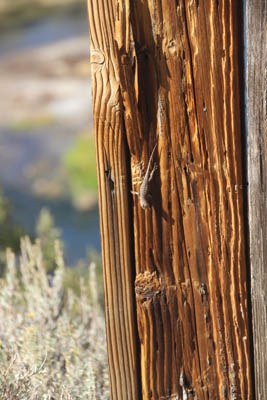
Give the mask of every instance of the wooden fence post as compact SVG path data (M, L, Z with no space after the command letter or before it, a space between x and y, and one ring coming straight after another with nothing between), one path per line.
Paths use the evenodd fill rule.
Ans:
M127 144L125 138L118 66L116 44L114 40L116 4L110 0L88 0L88 11L91 45L91 63L96 144L98 175L100 215L100 229L101 235L105 298L105 309L106 329L111 387L111 398L120 400L137 399L139 395L136 340L137 340L133 285L134 271L131 224L129 208L129 198L130 188L127 164Z
M246 74L247 92L248 142L248 159L249 217L251 281L251 292L253 331L254 364L255 372L255 392L257 400L267 399L267 102L267 2L260 0L247 0L246 20L247 62Z
M196 399L201 400L252 399L251 370L247 299L247 267L245 251L243 202L242 139L240 109L240 57L242 14L240 3L233 0L199 0L178 2L174 0L88 0L94 109L98 168L101 232L105 289L107 335L112 399ZM157 142L153 160L159 165L150 184L151 208L143 209L140 205L140 198L131 194L140 190L140 164L146 169L151 152Z

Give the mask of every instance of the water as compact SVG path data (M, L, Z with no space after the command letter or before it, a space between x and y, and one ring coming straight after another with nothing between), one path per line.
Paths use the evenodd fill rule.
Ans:
M88 25L86 12L86 8L79 13L76 13L71 15L65 14L47 17L43 20L37 19L37 22L34 22L13 32L1 33L0 38L0 57L5 55L12 54L17 52L31 49L52 43L61 40L85 34L88 34Z
M58 201L39 199L33 196L28 192L14 186L2 185L0 184L4 188L5 194L10 201L12 209L12 215L15 221L27 230L27 233L34 236L36 223L41 209L46 206L51 212L55 220L55 225L61 230L61 237L64 243L64 257L67 265L74 265L79 260L87 256L87 251L92 249L100 251L98 209L81 213L76 212L70 201Z
M14 220L22 226L29 234L34 235L36 223L40 210L44 207L49 208L55 220L55 224L61 231L65 247L65 260L68 265L73 265L80 259L85 257L88 249L100 250L99 223L97 206L91 211L80 213L72 206L71 201L66 198L59 200L54 200L37 197L30 188L29 181L25 177L25 168L41 159L48 159L50 164L50 173L53 174L60 162L60 156L72 145L74 133L68 132L68 127L57 127L41 128L35 132L16 132L0 126L0 185L11 204ZM68 38L88 34L86 9L82 16L77 14L71 16L67 15L53 16L23 28L19 31L2 35L0 41L0 59L8 55L37 47Z

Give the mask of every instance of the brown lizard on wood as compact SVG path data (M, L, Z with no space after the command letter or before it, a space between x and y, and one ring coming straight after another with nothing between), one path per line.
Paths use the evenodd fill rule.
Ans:
M151 173L150 171L152 163L153 157L154 152L157 145L157 143L156 143L151 153L148 163L145 175L144 176L141 183L139 193L137 192L131 191L131 193L138 196L140 200L140 204L143 209L150 208L150 200L151 196L149 192L149 183L152 179L155 171L157 169L157 165L155 163ZM140 167L140 172L142 171Z

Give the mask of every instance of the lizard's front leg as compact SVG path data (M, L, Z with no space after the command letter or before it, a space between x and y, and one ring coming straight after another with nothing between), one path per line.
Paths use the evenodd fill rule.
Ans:
M149 177L149 183L151 181L155 172L157 168L157 164L155 163Z

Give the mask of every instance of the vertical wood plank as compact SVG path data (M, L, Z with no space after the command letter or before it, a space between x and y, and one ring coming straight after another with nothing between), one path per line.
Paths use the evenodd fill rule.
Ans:
M88 0L88 11L91 46L91 63L95 130L98 174L100 217L100 225L105 297L105 309L106 329L111 389L111 398L115 400L137 400L139 397L136 340L136 323L133 286L134 271L129 213L129 198L130 192L126 159L126 140L123 121L119 83L116 43L114 39L116 6L115 2L110 0Z
M262 400L267 399L267 286L267 0L247 0L246 16L247 65L246 70L247 100L248 154L248 183L249 229L251 277L251 297L252 307L255 384L256 400Z

